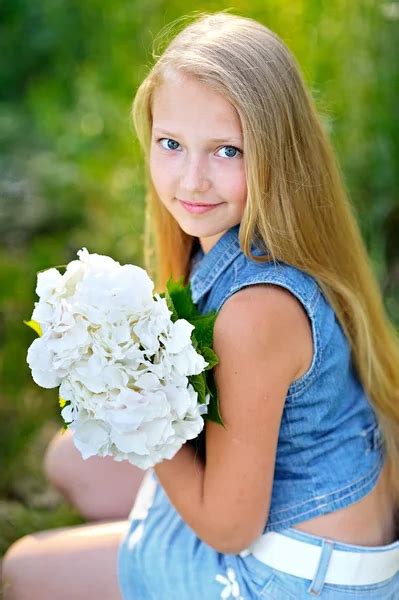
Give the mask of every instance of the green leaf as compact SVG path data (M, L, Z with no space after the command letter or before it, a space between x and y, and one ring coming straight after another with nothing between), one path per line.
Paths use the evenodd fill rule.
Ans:
M28 320L30 321L23 320L23 323L34 330L39 336L42 336L43 334L41 326L37 321L33 320Z
M176 310L172 299L167 290L165 293L165 297L167 305L172 314L172 321L175 321L179 319L179 316Z
M181 317L190 321L194 317L199 314L197 309L192 299L190 285L184 286L183 281L183 276L178 280L176 281L170 278L167 283L167 290L180 319Z
M167 283L167 289L159 296L165 298L169 309L172 313L172 320L185 319L195 326L190 337L194 348L209 364L201 374L189 376L189 381L198 395L198 403L205 404L207 394L209 394L208 412L202 416L205 420L213 421L224 426L222 418L220 414L216 386L214 380L213 368L219 361L217 354L212 350L214 325L217 314L215 310L204 315L199 312L192 299L190 284L185 287L182 276L177 282L170 277Z
M206 346L210 347L213 343L213 333L216 316L216 312L210 312L205 315L201 315L197 317L193 317L190 321L195 327L194 332L195 337L199 343L200 346Z
M214 311L210 312L205 315L200 314L192 299L190 285L184 286L182 282L183 278L177 281L170 278L167 283L167 289L164 294L169 309L172 313L172 320L185 319L195 326L192 335L192 342L194 347L197 351L202 353L203 347L211 347L213 343L213 333L214 325L217 313ZM216 354L211 360L214 361Z
M188 378L193 387L198 394L198 402L204 405L206 398L206 384L205 377L202 373L195 375L189 376Z
M208 347L205 347L201 349L201 353L204 358L209 364L206 368L206 370L208 370L212 369L215 365L219 363L219 360L217 355L212 349Z
M217 391L214 379L213 371L210 371L207 377L207 383L209 391L211 395L210 401L208 405L208 410L207 414L204 414L204 419L217 423L225 427L224 423L221 416L219 409L219 404L217 396Z

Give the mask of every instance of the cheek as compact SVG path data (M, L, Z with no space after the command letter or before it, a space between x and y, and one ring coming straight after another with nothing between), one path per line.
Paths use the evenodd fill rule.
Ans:
M151 177L152 182L158 194L158 195L162 196L162 194L169 187L170 176L168 176L169 171L165 167L161 161L154 156L152 154L150 157L149 165Z
M232 179L232 183L234 191L234 196L237 203L242 207L244 207L246 203L247 193L247 185L245 171L242 167L235 175Z
M247 192L247 184L246 180L245 175L244 175L241 181L240 194L243 204L244 206L246 202Z

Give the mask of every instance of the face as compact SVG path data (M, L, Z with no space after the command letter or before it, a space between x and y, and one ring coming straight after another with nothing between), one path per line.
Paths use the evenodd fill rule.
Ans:
M190 76L176 74L155 90L153 100L153 120L150 159L150 169L152 181L160 200L186 233L199 238L203 251L207 252L227 230L241 221L247 194L243 154L243 138L240 120L236 110L228 100L205 84ZM188 203L196 203L207 206L194 206Z

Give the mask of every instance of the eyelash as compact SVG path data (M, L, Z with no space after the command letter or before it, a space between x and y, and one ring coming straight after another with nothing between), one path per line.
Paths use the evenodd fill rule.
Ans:
M219 149L226 148L232 148L235 150L242 156L243 154L242 150L239 149L239 148L232 145L227 145L223 146ZM173 140L173 138L170 138L165 137L157 139L157 143L159 143L163 140L170 140L175 142L177 140ZM166 150L167 152L171 152L177 149L168 149L164 148L161 144L162 149ZM238 158L237 154L236 156L232 157L225 157L228 158Z

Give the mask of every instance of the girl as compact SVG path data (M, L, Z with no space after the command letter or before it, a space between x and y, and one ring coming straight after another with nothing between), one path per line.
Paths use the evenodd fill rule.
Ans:
M254 599L351 598L399 598L399 540L395 522L399 501L398 469L399 447L399 343L384 312L382 300L328 140L294 58L279 37L256 21L222 12L198 17L174 38L139 87L133 106L133 119L148 165L147 269L155 258L158 290L164 289L168 275L185 276L200 312L218 311L213 342L220 361L214 372L224 427L208 421L198 441L185 444L172 460L166 460L146 472L118 550L118 580L123 600L196 600L224 598ZM33 566L35 551L29 552L11 550L7 568L11 588L24 590L17 566ZM117 598L90 579L90 594L62 596L62 580L45 598L82 597ZM92 556L91 564L103 583L103 576ZM107 550L110 559L115 537ZM22 591L9 597L24 598Z

